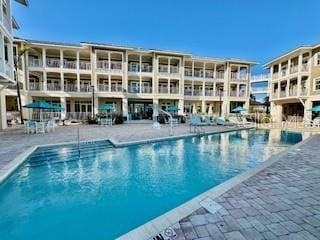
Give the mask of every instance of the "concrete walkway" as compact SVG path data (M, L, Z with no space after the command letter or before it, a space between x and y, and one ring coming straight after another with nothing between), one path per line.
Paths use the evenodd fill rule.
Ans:
M124 142L158 138L169 136L169 125L163 125L159 131L152 128L152 123L136 123L134 124L128 124L116 125L109 127L102 127L95 125L64 126L57 127L55 131L51 133L26 135L22 128L13 128L2 131L0 131L0 172L20 154L24 152L29 148L36 145L60 143L65 142L73 142L77 141L77 132L79 127L80 137L80 141L84 141L100 139L112 139L118 142ZM173 127L173 135L177 136L189 134L189 126L184 124ZM207 127L205 132L217 132L227 130L228 128L221 126L215 126L213 127Z
M304 144L281 157L278 161L247 180L237 185L219 197L213 200L222 207L213 214L204 208L200 208L187 217L180 220L176 225L172 226L178 236L175 240L187 240L192 239L205 240L214 239L241 240L250 239L254 240L265 239L286 239L290 240L301 239L320 239L320 157L319 152L320 140L320 136L318 135L313 137Z

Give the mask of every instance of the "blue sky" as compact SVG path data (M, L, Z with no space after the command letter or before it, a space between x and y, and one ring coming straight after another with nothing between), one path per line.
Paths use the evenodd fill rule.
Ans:
M85 41L111 43L149 48L167 49L184 51L199 55L228 58L228 57L254 60L263 63L284 52L303 44L309 44L320 42L319 19L320 0L314 0L231 0L227 1L217 0L201 0L197 1L185 0L163 0L159 1L141 0L92 0L88 1L80 0L29 0L30 5L27 9L15 3L13 12L21 27L19 31L15 31L15 36L31 39L75 43ZM256 71L261 71L262 67L258 67Z

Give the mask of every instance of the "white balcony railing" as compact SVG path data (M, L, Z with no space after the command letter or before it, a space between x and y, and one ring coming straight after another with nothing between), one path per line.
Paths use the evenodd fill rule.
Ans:
M308 94L308 89L306 88L302 88L304 89L301 89L300 95L303 96L307 96Z
M80 70L91 70L91 65L90 61L81 61L80 60L79 65Z
M111 88L111 92L122 92L122 86L118 85L112 85Z
M239 74L236 72L231 72L231 79L234 80L238 80L239 78Z
M251 81L268 81L269 77L269 74L259 74L257 75L252 75L251 77Z
M129 87L129 88L128 92L131 93L140 93L140 88L138 87Z
M43 63L41 59L33 58L29 58L28 65L30 67L43 67Z
M29 85L29 90L36 91L44 90L43 89L43 83L37 82L30 82Z
M173 94L178 94L179 92L179 88L177 87L170 87L170 93Z
M193 94L193 96L202 96L203 94L203 93L202 89L194 89Z
M64 91L67 92L77 92L78 90L78 88L76 84L65 84L64 87Z
M111 71L120 72L121 72L122 68L122 62L115 61L111 61Z
M281 74L282 76L286 76L287 72L287 69L286 68L281 70Z
M272 74L272 78L275 79L279 78L279 72L275 72Z
M213 79L214 77L214 71L208 70L205 71L205 76L206 78L210 78Z
M307 63L303 63L305 64L302 64L301 71L304 72L308 72L309 70L309 65Z
M47 58L46 61L46 66L52 68L60 68L61 64L60 59L54 58Z
M64 66L63 64L64 68L69 69L77 69L77 62L76 61L64 60Z
M184 91L184 95L187 96L192 96L192 90L190 89L185 89Z
M223 97L224 95L224 91L222 91L216 90L215 95L215 96L220 97L220 96Z
M179 72L179 67L177 66L170 66L170 73L173 74L178 74Z
M75 120L87 120L89 116L91 116L92 113L88 112L67 112L66 115L66 119Z
M216 72L216 79L224 79L224 72Z
M205 90L205 96L213 96L214 95L213 92L214 94L213 90Z
M237 91L233 90L230 91L230 96L234 96L233 97L237 96Z
M194 70L194 77L203 78L204 74L202 73L204 73L203 70Z
M147 72L151 73L153 70L153 68L151 64L146 63L142 63L141 67L141 71L144 72L149 73Z
M80 92L90 92L91 90L91 89L90 85L86 84L80 84Z
M295 86L294 88L290 88L289 91L289 96L297 96L297 89Z
M139 72L140 70L140 64L138 63L129 63L128 67L128 71L131 72Z
M246 91L239 91L239 97L246 97Z
M97 63L97 69L108 70L109 70L109 61L107 60L98 60Z
M169 72L168 69L169 71L168 65L159 65L159 67L158 71L161 73L168 73Z
M141 92L142 93L152 93L152 87L142 87Z
M184 72L185 73L185 77L186 76L192 77L192 69L190 69L186 68Z
M159 87L158 92L162 94L168 94L168 87Z
M61 84L55 83L47 83L47 91L61 91Z
M287 95L286 90L283 91L283 89L280 93L280 97L286 97Z
M298 72L298 65L293 65L295 66L291 66L290 69L290 74L293 74Z
M98 84L98 91L103 92L109 92L109 85L105 84Z

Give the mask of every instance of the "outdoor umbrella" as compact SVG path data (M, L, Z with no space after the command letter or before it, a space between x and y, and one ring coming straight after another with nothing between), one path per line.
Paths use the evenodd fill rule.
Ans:
M208 115L211 116L213 115L213 107L211 103L209 106Z
M197 105L193 104L192 111L193 114L197 114L196 106Z
M23 106L24 108L35 109L39 109L40 117L39 115L40 121L42 120L41 117L41 110L55 110L57 107L50 104L43 100L39 100L34 102Z
M241 106L239 106L235 108L232 110L232 112L237 113L239 113L247 111L246 109Z
M310 109L308 109L308 111L319 112L320 112L320 105L316 106Z
M113 108L114 110L113 105L109 104L104 104L100 106L99 109L99 110L106 111L113 110Z

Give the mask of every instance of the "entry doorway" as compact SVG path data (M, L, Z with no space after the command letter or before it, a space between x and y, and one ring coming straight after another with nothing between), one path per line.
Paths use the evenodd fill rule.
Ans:
M153 104L150 102L129 102L128 107L129 119L134 120L139 120L148 119L152 120L153 110Z

